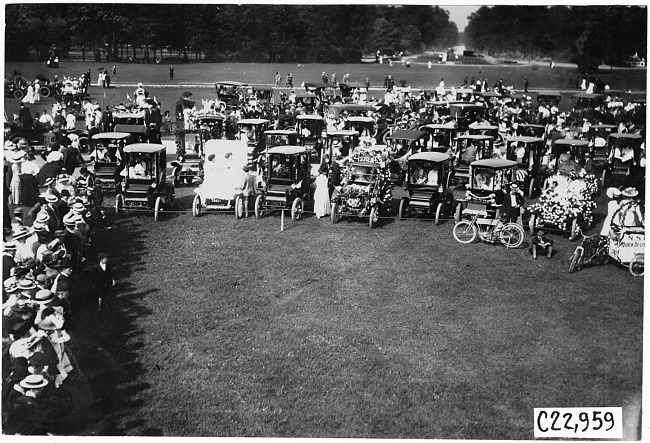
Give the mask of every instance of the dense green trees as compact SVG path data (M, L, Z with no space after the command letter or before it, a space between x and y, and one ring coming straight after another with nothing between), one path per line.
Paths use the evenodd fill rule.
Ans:
M125 48L142 47L146 58L184 54L190 59L212 61L259 61L352 62L359 61L363 52L373 53L380 47L389 47L396 51L413 52L436 46L443 48L456 43L458 32L445 9L428 6L324 5L270 5L136 4L87 3L83 4L18 4L6 6L6 56L8 60L28 59L31 50L43 59L50 52L65 53L69 47L78 47L95 58L99 56L112 61L135 55L124 52Z
M603 62L610 63L624 59L637 52L644 58L647 53L647 8L639 6L549 6L496 6L481 8L471 15L469 24L465 31L466 43L477 50L512 56L545 57L575 62L584 68L596 66Z

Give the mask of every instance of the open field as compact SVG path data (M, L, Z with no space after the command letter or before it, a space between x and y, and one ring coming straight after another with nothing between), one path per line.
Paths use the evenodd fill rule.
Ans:
M308 214L300 223L285 219L285 231L280 233L280 215L238 220L226 213L206 213L195 219L190 215L192 188L177 189L177 212L163 214L158 224L149 213L127 212L113 231L97 233L94 253L104 250L112 256L119 282L112 309L98 314L90 300L80 296L71 346L93 385L98 415L106 418L94 428L75 429L75 433L109 435L494 439L532 439L534 407L568 407L623 406L624 414L640 394L642 378L643 279L633 279L627 270L613 264L568 273L568 258L577 245L554 232L557 252L552 259L532 261L527 249L531 237L516 251L482 243L462 245L454 241L449 220L439 226L422 219L383 219L373 231L364 222L345 218L336 225ZM286 73L288 65L199 65L175 66L175 82L169 82L165 65L118 65L118 83L161 85L148 90L167 108L189 85L221 79L270 83L276 70ZM571 73L565 69L546 70L507 66L513 80L528 75L533 87L561 88ZM431 74L425 67L395 68L414 74L413 85L434 86L442 75L447 83L459 83L479 67L448 67L457 71ZM317 80L322 69L342 75L344 65L291 67L297 87L302 80ZM348 65L354 82L372 74L371 83L379 85L388 66ZM616 71L620 84L610 83L613 90L645 86L645 71ZM96 75L96 63L63 63L57 74L77 75L87 68ZM124 100L133 87L110 88L111 105ZM54 75L37 65L6 65L6 69ZM498 67L482 67L483 75L512 84ZM214 97L212 87L188 87L197 99ZM596 221L601 224L606 203L601 195ZM99 102L103 97L96 85L89 92ZM5 99L7 110L18 107L18 100Z

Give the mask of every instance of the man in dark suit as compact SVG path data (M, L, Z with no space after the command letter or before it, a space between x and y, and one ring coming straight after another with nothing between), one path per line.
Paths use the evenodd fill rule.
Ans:
M108 304L110 292L115 283L113 275L112 267L109 262L108 255L102 252L98 256L99 263L93 268L93 277L95 286L98 292L98 307L97 311L101 312L103 308L109 308Z
M33 119L30 110L26 107L24 103L21 103L18 116L19 116L19 122L23 123L23 128L26 134L29 135L31 134L32 128Z
M16 263L14 257L16 250L16 245L14 241L4 243L3 254L3 282L7 280L10 276L11 269L15 267Z
M524 203L524 199L523 194L516 183L512 183L510 187L510 191L503 200L503 212L507 221L507 222L516 223L518 219L521 214L521 208Z

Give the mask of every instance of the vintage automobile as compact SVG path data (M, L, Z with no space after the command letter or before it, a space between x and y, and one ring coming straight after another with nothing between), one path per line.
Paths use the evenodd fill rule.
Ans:
M430 100L424 102L424 121L420 122L423 124L438 122L444 120L442 119L451 118L450 111L450 104L445 100Z
M521 136L536 137L545 139L546 135L546 127L543 125L528 123L520 123L516 130L516 135Z
M336 85L330 83L316 82L304 82L305 92L315 94L321 101L321 103L326 101L330 101L337 96L338 91Z
M230 211L234 209L236 217L241 218L244 212L244 205L239 188L243 179L242 170L248 161L245 142L236 140L219 140L213 139L206 142L204 146L205 162L203 167L204 175L202 183L194 191L195 195L192 205L192 214L197 218L203 211L214 210Z
M355 89L364 90L366 89L366 85L364 83L354 82L350 82L348 83L339 83L339 88L341 92L341 96L344 98L352 96Z
M426 152L428 147L428 141L431 135L425 131L397 129L387 137L390 154L390 167L391 179L393 183L402 183L405 177L407 168L407 160L409 156L419 152Z
M434 215L434 222L437 226L443 217L452 213L454 200L453 191L450 187L453 172L451 155L438 152L421 152L408 157L408 167L404 187L410 197L402 197L399 208L399 218L403 219L412 213L423 213L429 215Z
M390 134L391 126L395 121L390 114L390 108L384 104L364 104L342 103L324 104L324 115L329 118L336 120L340 119L344 116L349 117L365 117L376 116L375 132L371 135L375 140L377 144L387 144L387 138Z
M78 121L85 118L84 101L90 99L90 95L86 93L82 92L77 93L71 93L56 95L54 95L55 100L60 104L67 114L72 113Z
M606 175L602 179L611 179L616 186L634 186L644 190L645 178L645 168L641 166L642 144L644 139L640 134L628 133L612 133L608 135L607 144L609 164L605 171Z
M494 151L493 144L495 139L491 136L483 135L469 135L465 134L457 137L455 141L455 145L452 151L452 156L454 160L454 182L457 184L468 183L470 176L470 165L474 160L488 159L493 157Z
M374 119L370 117L364 116L350 116L347 120L350 129L355 130L359 133L360 138L374 138L377 132L377 125Z
M296 94L296 103L303 107L307 113L311 114L315 111L322 115L321 109L322 103L320 98L315 94L311 92L300 92Z
M264 133L266 140L265 147L268 149L277 146L298 145L298 134L295 130L291 129L284 129L282 130L268 130Z
M607 141L610 134L617 132L617 125L597 124L589 126L589 131L586 135L587 140L589 143L589 151L591 152L596 174L598 178L601 189L604 188L605 181L610 163L610 152Z
M357 131L353 130L334 130L326 133L325 144L325 148L322 152L321 159L321 163L323 162L326 154L330 160L339 155L346 157L359 145L359 136Z
M298 135L300 145L307 147L310 151L310 158L314 159L320 156L323 146L322 133L324 130L324 122L323 118L317 115L304 114L306 115L296 115L296 126L295 128Z
M268 150L265 170L261 193L255 199L255 215L258 219L264 216L268 211L290 210L292 221L302 220L305 206L313 202L310 177L311 169L309 149L302 146L277 146Z
M252 97L258 100L266 100L270 103L273 103L274 99L274 90L272 86L264 85L254 85L251 89Z
M131 135L123 132L104 132L93 135L90 142L91 148L90 158L94 163L94 171L97 181L101 181L102 189L115 189L118 184L121 180L120 172L124 166L124 148Z
M500 216L500 206L505 195L506 186L514 182L517 168L516 162L503 159L488 158L474 161L470 165L470 173L468 182L454 189L454 198L456 206L454 217L456 223L461 220L464 210L468 208L469 203L474 203L482 206L480 210L486 212L492 218L497 220Z
M220 102L227 103L234 99L238 100L246 95L246 88L249 84L235 81L219 81L215 83L215 89L217 97Z
M428 132L430 135L430 142L427 150L433 152L438 152L445 153L451 150L454 144L456 133L455 123L451 121L443 124L428 124L420 127L418 130Z
M201 180L203 175L204 151L204 140L200 130L185 130L176 132L177 154L177 158L171 162L172 170L172 174L175 186L179 186L185 183L188 185L195 183Z
M128 141L129 144L139 143L143 143L148 140L149 128L146 122L146 111L142 109L135 110L119 109L115 109L113 112L113 130L116 132L130 133L130 137Z
M581 164L584 164L585 156L589 149L589 143L587 140L575 139L559 139L555 141L555 147L559 153L569 152L575 160Z
M333 224L345 216L355 216L361 218L369 217L369 227L373 229L377 224L381 213L390 214L392 199L392 186L389 171L379 163L375 162L348 162L341 188L335 190L332 196L331 219Z
M145 143L137 143L125 146L123 150L126 167L121 171L124 178L119 187L115 200L115 209L119 216L124 209L153 209L155 221L158 221L163 210L171 210L174 204L175 190L173 182L166 177L166 149L164 145Z
M535 192L540 190L545 178L540 169L542 157L544 153L544 138L525 136L512 136L506 138L507 147L506 154L506 159L511 160L516 162L518 167L516 181L521 188L527 190L528 198L533 198Z
M538 106L546 106L550 107L555 106L559 106L562 96L559 91L538 91L537 96Z
M449 105L451 117L455 120L457 132L462 133L468 131L469 125L477 121L481 121L486 114L487 108L481 105L472 103L453 103Z
M572 95L574 106L567 123L570 123L572 127L577 124L582 124L583 119L586 119L591 122L596 122L598 121L609 124L614 123L614 116L608 113L605 113L600 110L604 104L605 98L605 94L594 94L583 92Z
M247 142L247 149L249 161L249 166L253 166L256 158L265 150L265 138L264 134L269 125L269 121L265 119L253 118L251 119L242 119L237 122L237 134L235 138Z
M195 131L198 131L204 141L215 139L221 139L225 137L225 116L218 114L197 114L193 120L193 124L189 128Z

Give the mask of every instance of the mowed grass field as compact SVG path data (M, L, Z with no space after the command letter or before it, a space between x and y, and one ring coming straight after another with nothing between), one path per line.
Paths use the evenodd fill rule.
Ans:
M335 225L309 214L299 223L285 218L285 231L280 232L281 215L236 220L232 213L206 213L195 219L189 212L193 191L185 187L177 189L177 212L164 214L156 224L151 213L126 212L113 231L97 233L93 252L109 251L117 268L118 284L112 309L98 314L88 294L81 294L71 346L92 383L100 411L108 421L95 433L109 435L498 439L533 439L533 407L624 407L624 414L640 395L642 378L643 279L633 279L627 270L612 263L568 274L568 259L577 245L556 233L551 234L558 249L552 260L532 260L527 249L530 239L517 251L482 243L462 245L453 240L451 221L437 226L423 219L383 219L377 229L370 230L365 220L345 219ZM171 103L185 90L180 81L224 79L224 65L177 65L174 85L150 90L162 103ZM168 65L118 65L119 80L163 85ZM280 67L245 65L268 83ZM122 102L131 88L111 88L106 95ZM199 98L212 98L212 88L187 88ZM75 74L95 64L61 64ZM600 196L597 221L601 222L606 202ZM331 66L313 66L308 80ZM458 82L474 73L458 70ZM99 101L101 88L94 87L89 92ZM6 108L17 107L17 100L5 100Z

